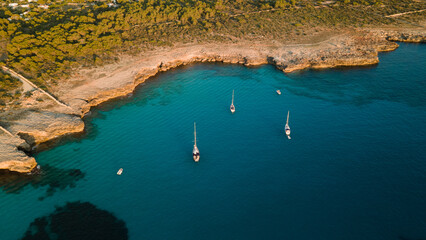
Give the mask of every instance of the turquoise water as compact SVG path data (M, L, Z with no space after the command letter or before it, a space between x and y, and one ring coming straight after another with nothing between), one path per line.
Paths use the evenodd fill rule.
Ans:
M129 239L403 239L426 239L426 69L426 45L402 44L397 51L380 55L380 64L372 67L309 71L285 74L270 66L251 68L236 65L208 64L194 65L163 73L142 85L132 97L107 104L97 109L88 120L87 136L40 153L36 157L42 168L42 174L36 179L18 179L1 185L0 198L0 239L8 240L22 237L33 219L51 214L58 207L72 201L85 201L111 213L126 223ZM193 121L197 121L198 145L201 156L200 163L194 163L192 157ZM290 109L291 141L284 134L285 117ZM235 89L235 115L229 112L232 90ZM119 168L125 169L121 176L115 175ZM275 89L281 89L282 95L276 95Z

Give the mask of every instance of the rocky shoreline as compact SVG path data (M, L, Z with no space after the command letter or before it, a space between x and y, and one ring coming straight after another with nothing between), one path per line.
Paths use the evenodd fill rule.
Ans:
M23 173L32 171L36 166L35 158L26 155L25 151L32 151L40 144L74 133L84 132L84 123L83 118L90 113L91 109L104 102L131 94L137 86L159 73L184 65L200 62L219 62L255 66L265 64L273 64L279 69L286 73L308 68L317 69L347 66L354 66L373 65L379 62L378 53L384 51L393 51L399 46L395 41L425 42L426 33L425 29L415 32L388 31L372 29L367 31L343 31L321 42L306 44L296 44L290 45L276 41L254 42L241 41L227 44L189 44L148 51L138 56L122 56L120 62L93 69L83 69L77 72L74 76L53 88L53 93L62 102L67 104L70 108L59 106L36 91L21 104L20 108L10 108L0 113L0 125L6 129L10 134L0 131L0 168Z

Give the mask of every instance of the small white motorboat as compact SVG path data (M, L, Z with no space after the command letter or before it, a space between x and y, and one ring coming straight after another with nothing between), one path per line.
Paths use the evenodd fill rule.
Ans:
M281 95L281 91L279 89L275 91L278 93L276 94Z
M123 171L123 168L120 168L117 173L117 175L121 175Z

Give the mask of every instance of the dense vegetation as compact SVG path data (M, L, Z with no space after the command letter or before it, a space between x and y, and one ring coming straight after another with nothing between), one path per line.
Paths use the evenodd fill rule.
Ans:
M38 85L47 89L59 79L69 74L77 67L99 65L115 60L119 53L136 53L156 46L171 45L177 42L206 41L221 41L233 38L260 38L265 37L279 39L283 38L290 39L295 36L304 35L313 29L317 32L320 27L356 27L360 26L395 23L390 19L382 16L399 12L421 9L425 7L425 3L408 0L343 0L331 1L309 0L207 0L203 1L191 0L143 0L137 1L117 0L117 5L112 5L112 1L78 0L71 1L40 0L36 3L30 3L31 7L11 9L4 4L0 9L0 60L25 76L34 80ZM2 80L0 87L13 86L12 82ZM48 9L40 8L38 4L50 4Z
M0 71L0 106L3 106L7 102L14 98L18 97L20 95L19 91L16 90L19 85L20 87L21 83L16 79L11 77L11 76Z

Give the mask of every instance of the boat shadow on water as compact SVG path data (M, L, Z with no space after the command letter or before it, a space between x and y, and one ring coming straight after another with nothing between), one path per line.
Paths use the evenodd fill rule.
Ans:
M39 197L39 200L43 200L47 197L51 196L57 191L75 187L77 182L85 177L85 173L78 169L61 169L48 165L43 165L40 169L30 174L23 174L1 170L0 173L0 189L4 192L8 194L18 194L24 190L28 186L32 186L33 188L46 187L46 195Z

